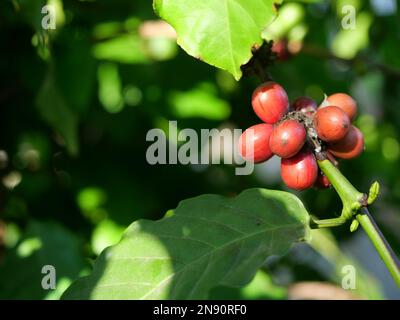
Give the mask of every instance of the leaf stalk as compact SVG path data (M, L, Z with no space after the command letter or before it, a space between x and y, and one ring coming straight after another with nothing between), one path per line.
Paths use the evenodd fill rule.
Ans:
M355 231L359 223L360 224L373 244L378 253L392 276L396 284L400 287L400 263L397 257L372 217L367 207L376 199L379 189L379 184L375 182L372 186L370 190L369 196L358 191L340 171L340 170L327 159L326 154L322 153L317 153L317 161L320 169L327 177L338 194L343 204L341 216L337 218L319 220L315 219L311 219L311 228L316 228L333 227L342 225L348 221L353 220L351 231Z

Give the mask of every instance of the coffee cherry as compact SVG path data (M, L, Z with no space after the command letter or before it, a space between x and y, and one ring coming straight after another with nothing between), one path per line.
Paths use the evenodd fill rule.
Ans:
M344 93L337 93L330 95L327 99L328 103L331 105L336 106L342 109L348 116L350 120L354 120L356 116L357 112L357 104L355 100L350 96Z
M317 103L312 99L308 97L302 96L304 97L299 97L292 102L292 109L295 111L300 111L310 116L317 110Z
M314 118L314 124L318 137L322 140L329 142L335 142L340 140L345 137L349 129L350 125L350 119L344 111L338 107L334 106L327 106L325 107L320 107L317 111Z
M288 158L293 156L299 152L303 146L306 140L306 130L302 124L295 120L286 120L275 126L272 132L269 143L270 149L273 153L283 158Z
M275 53L278 60L284 61L289 59L291 55L288 49L288 43L287 39L281 39L274 41L271 49L273 53Z
M239 139L239 151L241 155L244 159L248 161L252 161L256 163L262 162L267 160L273 156L269 146L269 140L273 129L273 125L262 123L250 127L243 132Z
M345 159L349 159L354 158L361 154L364 149L364 139L363 135L359 129L354 126L351 126L346 136L341 140L335 143L329 144L328 149L333 155L339 158Z
M325 189L329 187L330 187L331 184L328 178L321 172L319 172L318 175L317 179L314 185L316 188Z
M293 157L284 159L281 159L281 175L284 182L288 187L297 190L303 190L312 187L316 181L318 173L318 168L317 163L315 157L312 152L303 150L298 153Z
M252 103L253 109L256 114L260 119L266 123L273 124L280 120L288 111L289 106L288 97L284 89L278 84L274 82L270 81L263 84L256 88L252 96Z

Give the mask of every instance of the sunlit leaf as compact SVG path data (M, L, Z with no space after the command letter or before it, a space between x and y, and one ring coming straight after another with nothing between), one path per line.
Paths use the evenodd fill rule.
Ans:
M283 37L297 25L303 21L305 13L304 6L298 3L288 3L283 5L279 10L279 14L275 20L264 30L262 34L263 38L269 40L274 39L278 39Z
M182 118L200 117L212 120L223 120L229 117L231 111L230 106L226 101L218 97L214 86L209 83L204 83L190 90L182 92L172 92L169 98L169 101L171 105L173 114L177 117Z
M356 25L354 29L341 29L338 33L333 40L332 45L332 49L333 53L339 57L343 58L348 59L354 58L359 51L365 48L369 45L369 30L373 20L372 16L366 12L362 12L356 16Z
M98 224L94 230L92 236L92 241L91 239L92 247L94 253L99 254L107 247L114 245L119 241L124 230L124 228L118 225L111 220L104 220Z
M104 63L99 66L98 71L99 93L99 99L103 106L108 112L112 113L116 113L121 111L124 107L124 103L122 93L122 86L121 81L118 70L118 65L111 63Z
M262 44L261 31L272 21L276 14L274 3L282 1L264 0L223 0L219 1L211 0L155 0L153 4L156 13L174 27L178 36L178 44L189 54L207 63L228 71L233 74L236 79L240 78L242 74L240 67L249 61L252 55L251 48Z
M144 49L143 45L139 36L134 34L129 34L116 37L99 43L94 46L93 51L94 56L98 59L102 60L106 60L124 63L132 64L141 63L146 63L150 61Z
M141 220L132 224L125 232L121 241L115 246L104 251L98 259L90 276L78 280L65 292L64 299L205 299L210 289L218 285L231 286L243 286L248 283L268 256L284 254L294 242L308 238L308 214L300 200L290 193L263 189L250 189L231 199L215 195L205 195L182 201L172 214L158 221Z

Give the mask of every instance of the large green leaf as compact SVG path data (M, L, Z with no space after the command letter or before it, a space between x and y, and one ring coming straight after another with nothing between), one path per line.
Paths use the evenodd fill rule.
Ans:
M141 220L132 224L126 231L121 241L116 245L105 250L98 259L90 276L77 280L66 292L62 298L70 299L205 299L210 289L218 285L231 286L242 286L249 282L268 256L284 254L294 242L307 239L309 215L299 199L290 193L261 189L250 189L231 199L215 195L205 195L182 201L176 209L167 213L166 217L158 221Z
M178 34L178 43L187 53L212 65L228 71L238 80L242 75L240 66L248 62L252 55L251 50L253 46L258 46L262 43L261 34L263 29L272 21L276 14L274 3L282 1L265 0L167 0L154 0L154 8L157 14L173 26Z
M0 299L41 299L45 298L50 299L59 298L70 282L78 277L81 271L85 268L85 264L81 250L81 244L75 235L60 225L54 222L40 222L32 220L28 225L27 229L22 238L15 247L11 248L5 252L4 258L0 260ZM42 272L42 268L46 265L50 265L54 267L56 272L56 290L43 289L42 284L43 277L47 274Z

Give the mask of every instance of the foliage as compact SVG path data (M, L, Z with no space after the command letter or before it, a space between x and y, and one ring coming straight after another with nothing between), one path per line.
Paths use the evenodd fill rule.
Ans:
M252 56L251 49L261 45L261 34L263 30L275 17L276 11L274 0L226 0L222 1L202 0L195 1L175 0L154 0L154 9L159 16L169 22L176 30L178 37L177 41L189 54L210 64L228 71L238 80L241 76L240 66L248 62Z
M156 221L139 221L134 223L126 230L122 239L118 244L104 251L98 259L90 276L79 280L65 292L65 299L205 299L212 288L219 285L239 287L248 283L268 256L286 253L293 242L308 238L309 230L309 215L299 200L289 193L262 189L250 189L231 199L227 199L213 195L205 195L181 202L177 209L169 212L163 219Z
M400 90L398 71L400 58L398 54L400 11L382 7L379 1L318 1L284 2L279 10L286 18L273 19L272 1L190 1L189 8L200 23L199 3L213 3L221 13L217 17L209 15L200 24L222 46L215 49L188 38L187 19L175 19L179 11L172 5L184 6L187 1L157 1L155 5L158 13L176 27L182 48L195 57L201 55L203 62L194 59L176 45L176 40L157 20L149 1L53 1L61 13L56 30L41 30L41 8L47 1L0 1L0 34L5 45L0 54L0 108L2 124L0 128L0 298L57 299L68 285L88 271L87 261L98 259L90 276L75 283L95 282L101 268L108 268L103 259L107 252L123 252L131 237L144 237L155 232L158 226L177 219L193 233L196 228L182 217L162 218L163 213L185 199L212 193L233 198L248 188L283 189L275 162L257 166L251 176L236 176L232 165L190 166L181 165L151 166L146 161L146 132L155 127L164 129L170 120L178 120L178 130L223 127L246 128L258 121L250 108L251 93L260 81L256 77L241 78L240 66L250 59L252 46L266 39L288 38L294 47L300 42L303 48L288 61L277 63L268 70L274 80L284 85L291 99L305 94L321 102L324 93L345 92L352 94L359 103L360 116L355 122L366 138L366 150L360 158L340 164L341 171L361 190L367 190L372 181L379 180L382 191L375 204L377 221L398 255L400 248L399 228L400 176L398 168L400 157ZM242 288L229 288L232 282L217 281L219 285L211 291L209 298L285 298L291 285L303 281L328 281L341 286L340 262L357 265L363 280L356 294L368 298L399 298L399 292L361 231L349 235L348 225L332 230L337 246L327 245L308 255L299 254L308 244L294 245L288 255L255 262L242 285L250 280L258 266L262 265L253 281ZM340 204L334 190L317 191L310 190L297 194L309 212L322 219L340 215ZM361 27L347 33L341 27L341 5L351 2L356 7ZM40 288L41 267L45 264L56 265L58 291L47 291ZM149 243L168 255L167 242L154 236ZM129 227L120 243L98 257L101 249L117 243L125 227ZM282 218L287 212L275 216L269 211L256 211L257 215L267 215L274 219ZM237 12L257 15L253 23L251 18L238 20ZM205 297L210 286L206 285L195 297ZM236 201L208 195L220 202ZM232 39L232 48L220 39ZM345 252L345 259L337 253L337 247ZM137 226L145 226L149 230L138 232ZM271 251L264 250L261 256L266 258ZM119 268L118 263L111 262L110 267ZM82 290L76 297L89 294ZM165 272L171 272L171 266L165 266ZM168 297L169 291L162 291L163 297ZM219 10L224 3L229 10ZM73 294L74 284L66 297Z

